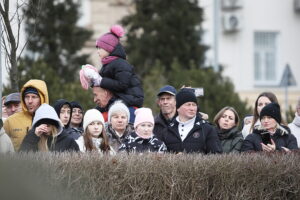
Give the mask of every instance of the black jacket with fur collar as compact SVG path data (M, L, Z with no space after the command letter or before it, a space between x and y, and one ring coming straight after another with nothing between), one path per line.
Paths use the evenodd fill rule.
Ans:
M276 131L271 137L275 143L276 147L276 150L280 151L283 150L282 147L285 147L291 150L296 149L298 149L297 141L294 135L290 133L290 129L286 126L280 125L277 129ZM261 142L262 144L262 138L261 133L266 131L264 130L263 130L261 126L256 129L253 130L253 133L249 134L245 139L242 145L241 151L244 152L258 151L262 151L262 147Z

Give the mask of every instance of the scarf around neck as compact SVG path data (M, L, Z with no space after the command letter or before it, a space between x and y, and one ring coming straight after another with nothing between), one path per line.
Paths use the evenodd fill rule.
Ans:
M114 56L108 56L104 58L101 60L101 61L103 65L107 64L113 61L114 60L118 59L120 57Z

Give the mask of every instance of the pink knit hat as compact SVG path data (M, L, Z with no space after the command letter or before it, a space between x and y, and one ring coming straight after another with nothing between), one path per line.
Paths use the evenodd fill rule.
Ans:
M134 128L135 128L140 124L144 122L149 122L153 124L154 126L154 118L152 112L153 111L149 108L140 108L135 111L135 115Z
M125 32L122 26L118 25L113 25L115 26L112 26L109 33L106 33L99 38L96 42L96 46L97 48L101 48L105 50L110 53L113 51L119 42L119 38L121 38L125 33Z

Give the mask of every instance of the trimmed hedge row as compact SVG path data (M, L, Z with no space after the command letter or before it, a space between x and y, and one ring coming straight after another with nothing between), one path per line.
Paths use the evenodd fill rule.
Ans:
M116 156L107 156L101 157L96 153L86 154L67 153L59 154L32 153L28 154L15 154L7 156L0 156L0 194L7 193L7 198L12 199L10 195L19 193L25 200L28 194L28 199L300 199L300 153L286 154L244 154L214 155L184 154L177 155L171 154L160 155L156 154L120 154Z

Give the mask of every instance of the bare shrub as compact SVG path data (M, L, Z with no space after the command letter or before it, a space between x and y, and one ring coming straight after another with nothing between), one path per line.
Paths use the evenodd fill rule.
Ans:
M46 193L51 195L53 190L59 190L58 194L63 194L60 199L70 198L75 199L300 199L300 169L299 165L300 159L299 153L289 154L241 154L217 155L183 154L178 155L170 154L121 154L114 156L100 156L96 153L82 154L74 153L50 154L38 153L36 154L15 154L9 157L1 156L0 160L12 164L16 162L25 164L15 166L10 170L23 171L34 168L35 178L43 176L42 182L52 187ZM0 175L0 187L2 187L3 181ZM33 183L26 179L26 183Z

